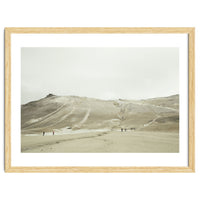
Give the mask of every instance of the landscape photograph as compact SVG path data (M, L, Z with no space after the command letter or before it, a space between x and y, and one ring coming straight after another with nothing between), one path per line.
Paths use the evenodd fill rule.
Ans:
M171 47L23 47L21 50L21 152L25 153L179 153L179 48Z

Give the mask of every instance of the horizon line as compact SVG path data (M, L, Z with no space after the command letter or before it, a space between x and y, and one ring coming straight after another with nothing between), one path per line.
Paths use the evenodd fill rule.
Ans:
M91 97L84 96L72 95L56 95L52 93L50 93L44 97L41 98L36 100L30 101L26 103L20 105L25 105L32 102L40 101L42 99L48 98L53 96L58 97L75 97L84 98L95 99L104 101L108 101L123 100L134 100L138 101L143 100L152 99L161 98L165 98L178 95L180 94L178 93L165 96L151 97L148 98L134 99L118 98L114 99L106 99Z

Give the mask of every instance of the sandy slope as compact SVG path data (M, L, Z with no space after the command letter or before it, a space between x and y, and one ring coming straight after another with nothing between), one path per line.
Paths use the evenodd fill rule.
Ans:
M72 96L61 96L49 95L42 99L21 106L21 128L22 138L21 142L22 148L22 152L178 152L179 112L179 95L167 97L143 100L138 101L121 99L115 100L101 100L92 98ZM47 133L43 138L42 134L43 130ZM121 133L121 128L128 130ZM55 136L50 135L54 130Z
M105 132L94 133L96 132L81 134L60 135L48 136L22 136L22 152L50 152L58 152L62 153L66 152L70 152L89 153L108 152L112 153L119 152L136 152L140 153L144 152L148 153L159 152L161 153L166 152L179 152L179 134L176 132L171 133L167 132L145 132L143 131L139 132L135 132L131 131L123 132L109 131L111 132L103 131Z
M37 101L22 105L21 110L21 120L22 134L30 134L53 131L54 130L56 131L64 128L75 129L99 129L108 128L111 130L120 130L120 128L143 130L147 131L150 130L166 131L169 127L171 131L178 131L179 107L178 109L179 99L178 95L168 97L137 101L131 100L124 100L122 99L109 101L83 97L69 96L64 97L60 96L48 95L47 97Z

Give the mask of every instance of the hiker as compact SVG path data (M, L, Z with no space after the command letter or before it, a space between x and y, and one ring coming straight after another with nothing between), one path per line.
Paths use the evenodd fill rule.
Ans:
M45 133L43 130L43 135L44 137Z
M53 130L53 134L54 136L54 132Z
M126 133L126 129L125 127L125 131Z
M123 128L121 128L121 132L123 132Z

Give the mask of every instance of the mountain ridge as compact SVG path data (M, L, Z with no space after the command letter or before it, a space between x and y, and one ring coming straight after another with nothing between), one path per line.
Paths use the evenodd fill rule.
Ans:
M61 131L87 129L99 129L118 130L122 129L132 130L169 131L173 131L177 132L179 128L179 94L165 97L137 100L120 99L114 100L104 100L92 98L75 96L59 96L52 94L48 94L47 96L39 100L30 102L21 106L21 130L22 134L30 134L39 133L43 131Z

